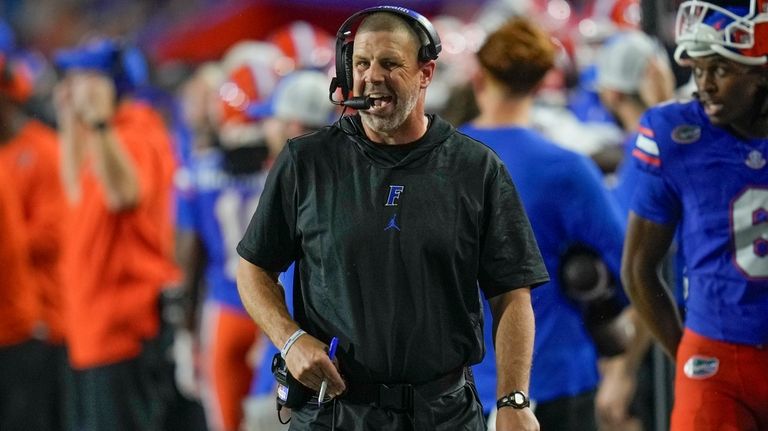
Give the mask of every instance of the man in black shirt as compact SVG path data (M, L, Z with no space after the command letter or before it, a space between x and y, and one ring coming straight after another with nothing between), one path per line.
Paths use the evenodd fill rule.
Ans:
M424 114L425 91L432 79L440 46L439 38L425 17L403 8L382 6L361 11L341 26L337 54L345 59L336 79L345 73L351 86L341 85L344 98L347 90L364 102L359 112L317 132L289 141L273 166L258 208L237 251L242 257L238 271L238 290L249 313L281 351L290 372L314 397L293 411L291 429L485 430L482 409L463 371L483 357L482 312L477 286L492 304L500 390L509 395L499 401L515 407L501 409L496 423L499 430L538 430L538 425L526 401L534 329L529 288L549 280L525 214L507 170L492 151L479 142L462 135L440 117ZM294 316L289 315L277 275L295 261L297 265L294 287ZM333 336L340 340L335 363L328 358L327 346ZM344 41L353 18L361 21L352 41ZM332 400L317 401L317 392L324 380Z

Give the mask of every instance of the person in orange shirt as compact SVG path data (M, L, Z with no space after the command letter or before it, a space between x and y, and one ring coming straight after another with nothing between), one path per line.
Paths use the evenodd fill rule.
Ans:
M25 233L19 226L23 224L23 219L20 201L11 181L11 177L4 169L0 169L0 253L0 330L0 429L10 431L49 429L43 416L35 414L40 400L40 390L45 383L43 373L46 366L43 353L43 343L33 338L37 315L37 302L36 293L32 288L32 280L28 263L27 239Z
M29 236L29 252L33 279L41 304L42 336L54 345L62 345L64 337L60 301L60 273L59 263L62 229L61 212L66 208L59 175L59 149L55 131L43 123L27 117L0 93L0 166L13 177L14 189L21 198L23 219L23 227Z
M32 287L38 304L36 314L36 337L43 341L41 357L48 365L46 369L48 373L40 393L40 397L36 401L36 415L45 417L53 429L61 428L64 413L62 387L65 353L61 312L59 263L62 227L61 213L64 208L64 198L59 176L58 161L58 141L54 130L40 122L29 118L21 108L31 94L33 80L25 64L14 56L14 43L0 46L0 154L0 168L11 175L14 192L20 199L22 222L17 230L23 230L28 239L28 259ZM5 34L12 35L10 28L0 21L0 27L5 28Z
M96 39L76 48L58 52L55 61L64 76L56 88L54 98L62 150L62 179L69 206L69 219L63 255L64 300L69 361L73 371L74 392L80 413L76 426L90 430L153 430L161 427L169 381L157 381L165 376L158 340L160 326L159 297L162 288L177 278L173 257L172 178L175 166L170 137L160 116L152 107L130 96L146 79L146 64L136 49L110 39Z

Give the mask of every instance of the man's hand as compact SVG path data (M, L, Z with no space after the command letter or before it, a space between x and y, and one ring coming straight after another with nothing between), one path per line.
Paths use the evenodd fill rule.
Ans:
M286 355L286 365L293 376L304 385L314 390L319 391L322 381L327 379L327 394L334 398L345 391L346 386L334 363L328 358L328 346L307 333L297 339Z
M55 111L59 139L62 144L62 167L61 171L62 181L67 198L71 202L80 202L81 194L79 179L80 168L85 157L86 147L85 138L88 132L82 121L78 120L74 105L72 87L72 77L65 77L53 88L53 104Z
M595 403L597 412L596 416L601 425L601 429L616 429L629 420L629 406L635 393L636 377L626 370L621 357L603 359L600 367L603 375L596 397Z
M64 127L71 127L74 121L75 115L73 105L70 79L65 78L56 84L53 89L53 104L59 128Z
M516 409L509 407L504 407L497 410L496 423L496 431L536 431L540 430L538 421L530 408Z
M111 78L99 73L80 73L71 77L72 81L72 100L74 109L80 119L87 124L92 126L97 123L111 120L114 115L116 104L116 90Z

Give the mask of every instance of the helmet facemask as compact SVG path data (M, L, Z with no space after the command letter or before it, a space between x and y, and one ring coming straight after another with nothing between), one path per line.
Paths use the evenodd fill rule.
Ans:
M717 54L739 63L752 66L768 64L768 0L749 0L746 7L724 7L708 2L696 0L689 0L682 3L679 7L675 25L675 35L677 46L674 57L678 63L684 63L684 55L693 58Z

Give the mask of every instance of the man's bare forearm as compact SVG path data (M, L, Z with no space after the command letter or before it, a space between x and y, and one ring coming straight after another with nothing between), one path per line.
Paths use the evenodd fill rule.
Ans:
M670 356L674 360L679 342L682 336L682 324L676 304L662 277L660 268L673 239L675 230L673 226L661 225L642 218L631 212L625 243L622 265L622 281L635 309L647 326Z
M298 324L293 320L287 308L285 298L285 292L277 281L277 273L267 271L241 258L237 269L237 286L242 301L249 314L260 328L278 348L282 347L290 336L299 328Z
M667 288L656 271L648 270L634 273L629 279L629 286L633 286L628 291L637 312L644 322L672 359L674 360L682 334L682 323L675 303Z
M531 305L529 288L520 288L490 299L489 301L494 319L494 334L497 370L497 398L516 390L528 391L529 384L535 326L533 311Z

